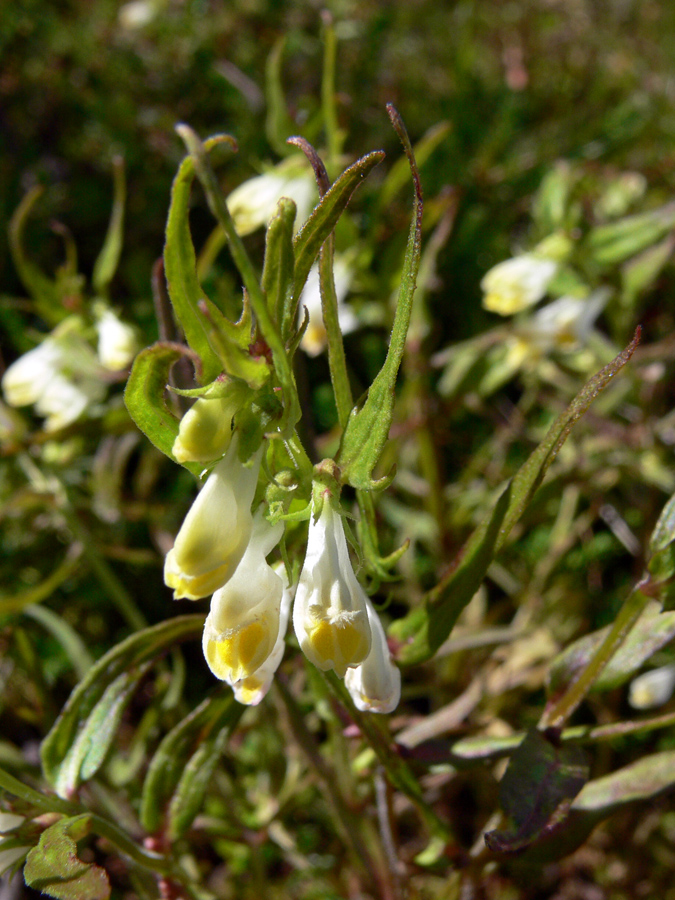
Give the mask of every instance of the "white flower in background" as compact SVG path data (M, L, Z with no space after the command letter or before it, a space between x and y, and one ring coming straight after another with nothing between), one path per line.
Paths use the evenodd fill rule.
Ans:
M307 280L300 297L299 308L301 317L305 307L309 315L309 323L300 344L301 348L310 356L317 356L325 349L327 342L327 335L322 312L318 264L315 263L310 270ZM338 307L338 319L341 331L345 334L355 330L359 324L357 317L351 309L343 303L349 290L353 275L352 268L343 256L336 255L334 259L333 273Z
M232 438L232 420L235 410L231 398L215 399L198 398L194 404L185 414L181 420L178 433L172 448L172 454L180 464L189 461L206 462L220 458L226 451Z
M401 687L401 676L400 671L391 658L384 630L377 613L370 599L366 598L366 605L372 638L371 650L363 663L353 668L348 669L345 675L345 684L358 710L380 713L389 713L395 709L400 699Z
M251 674L236 682L232 686L236 700L242 704L251 706L258 705L267 693L271 685L275 674L282 660L285 648L285 637L292 603L293 593L289 587L285 586L282 596L279 615L279 628L277 638L271 653L263 664ZM281 565L281 571L277 570L285 582L285 574Z
M596 319L606 304L611 293L606 289L599 289L583 299L570 296L560 297L535 312L530 318L514 326L513 335L515 342L509 352L510 358L521 362L528 358L536 360L556 349L566 351L574 350L586 343Z
M290 198L295 202L297 209L294 230L299 230L309 216L318 198L318 194L313 174L304 157L293 156L283 161L267 172L246 181L233 190L227 198L227 205L237 231L241 236L245 236L268 224L269 220L276 214L278 201L282 197Z
M306 555L296 593L293 615L294 628L302 650L313 664L324 671L333 668L340 677L344 677L347 668L362 663L370 652L371 636L366 604L367 598L354 573L350 560L341 516L332 507L330 498L326 497L320 515L315 519L313 509L310 521Z
M109 308L102 308L98 315L96 326L98 337L98 355L101 365L106 369L112 371L118 371L126 369L132 361L138 349L138 344L135 329L131 326L121 321L115 313Z
M7 839L7 833L18 827L24 821L24 817L11 813L0 811L0 877L18 860L25 855L29 848L28 846L18 847L3 850L2 845Z
M82 325L78 317L71 317L63 322L36 347L25 354L8 367L2 379L2 386L8 405L19 407L33 404L37 414L45 417L44 431L55 431L69 425L81 416L87 408L103 399L107 388L101 367L93 349L81 334Z
M225 457L215 466L187 514L176 538L174 546L165 557L164 579L167 586L174 589L174 599L199 599L221 588L233 574L243 556L251 536L253 519L251 512L262 456L262 447L246 467L238 459L238 439L235 433Z
M131 0L120 7L118 14L118 22L124 28L130 31L140 29L152 22L159 12L159 4L150 0Z
M665 704L671 697L675 688L675 665L669 664L646 672L636 677L630 684L628 702L633 708L638 710L654 708Z
M278 640L280 629L280 613L284 584L282 579L266 561L266 557L279 541L283 532L283 523L271 527L259 511L255 516L252 534L245 552L233 575L224 586L214 593L203 633L203 652L210 669L217 678L233 684L251 676L266 663Z
M517 256L499 263L487 272L480 283L484 293L483 306L486 310L505 316L512 315L538 303L545 295L549 284L557 271L558 263L552 259L539 257L530 253Z

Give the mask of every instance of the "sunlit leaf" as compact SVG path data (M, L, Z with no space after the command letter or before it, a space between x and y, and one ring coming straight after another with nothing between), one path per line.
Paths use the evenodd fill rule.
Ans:
M24 878L28 886L58 900L109 900L111 889L107 874L99 865L81 862L77 854L77 842L87 835L90 829L90 818L87 814L69 818L64 818L49 827L43 832L37 845L29 851L24 869Z
M180 641L192 638L201 632L204 620L201 614L174 618L138 632L113 648L94 665L73 691L55 723L41 745L41 759L45 776L60 796L68 797L82 779L91 777L102 762L115 734L115 728L124 705L149 664ZM107 715L111 717L112 725L105 724Z

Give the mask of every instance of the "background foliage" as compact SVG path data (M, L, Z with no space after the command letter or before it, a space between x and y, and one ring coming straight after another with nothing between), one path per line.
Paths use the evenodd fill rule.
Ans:
M345 340L356 397L370 383L384 358L410 213L408 187L380 199L385 178L401 155L383 106L395 102L415 143L442 121L450 124L421 168L426 204L427 270L422 277L385 470L398 463L397 480L378 501L379 536L387 553L411 538L396 580L375 595L393 621L421 602L498 495L591 374L619 352L642 322L643 341L633 360L577 426L521 522L517 524L452 636L432 662L404 670L404 698L390 725L430 808L453 835L440 849L404 793L390 789L365 742L315 672L287 653L279 691L241 719L219 698L193 638L148 674L137 660L140 687L120 710L114 747L93 779L73 775L71 808L43 807L73 817L52 840L80 842L80 859L105 865L116 897L153 897L167 887L114 852L82 810L116 822L137 846L157 829L147 795L150 760L171 734L180 760L214 776L205 804L186 813L176 800L171 826L179 874L219 898L369 896L602 897L671 896L675 818L667 791L675 780L672 731L664 727L592 739L588 756L593 783L649 759L635 797L666 796L649 804L611 803L612 784L573 812L568 844L509 859L486 848L480 832L505 830L495 810L513 811L507 791L498 792L510 740L537 726L547 702L546 681L556 655L579 637L613 623L650 558L649 538L675 485L672 376L673 274L668 258L623 305L626 257L600 266L583 241L607 216L606 195L629 172L643 176L644 190L614 217L656 209L674 198L672 50L675 8L660 2L420 2L295 4L282 2L147 2L148 22L136 27L118 2L30 2L5 9L0 47L0 233L34 184L46 188L26 224L26 253L51 277L64 262L63 225L73 236L79 260L62 296L76 309L87 304L92 272L109 223L114 156L123 156L128 179L124 247L109 299L140 330L143 346L157 339L151 284L152 265L162 252L171 183L184 151L173 125L186 120L201 136L224 130L234 134L242 151L217 170L226 193L287 151L276 138L285 128L321 145L322 8L336 22L338 115L349 160L380 147L388 157L362 187L337 243L358 247L359 264L350 299L363 325ZM161 563L193 495L194 478L166 461L134 430L114 383L104 412L51 438L27 412L3 411L0 675L0 764L24 784L45 791L37 750L75 686L95 661L146 624L160 627L195 608L184 601L172 606L161 577ZM572 172L567 224L576 246L574 265L589 286L613 289L593 340L577 355L550 353L511 373L485 352L512 326L482 309L480 279L491 266L547 237L545 178L555 171ZM0 249L2 352L5 366L33 345L46 326L22 285L3 237ZM334 450L336 420L324 357L299 361L298 375L317 458ZM634 719L625 678L593 692L575 715L574 726L601 729ZM270 121L265 74L274 52L280 56L288 124ZM192 713L209 724L200 748L181 742L180 723ZM196 195L191 224L198 248L213 228L204 200ZM229 261L220 257L210 282L227 290L237 279ZM673 662L667 622L664 640L646 666ZM25 796L12 809L34 815L36 798ZM469 358L473 346L490 362L487 372ZM556 758L550 769L574 769L578 761ZM251 251L263 254L260 234L250 239ZM516 772L516 794L532 787ZM21 837L27 847L37 844L36 830ZM570 675L558 656L560 684Z

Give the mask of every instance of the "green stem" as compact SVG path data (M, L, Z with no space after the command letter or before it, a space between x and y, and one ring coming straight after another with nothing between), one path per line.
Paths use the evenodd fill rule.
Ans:
M440 818L424 799L421 787L407 763L392 747L392 739L389 733L384 731L381 719L375 714L361 712L355 707L347 690L342 681L332 672L325 673L329 685L339 700L347 709L377 756L393 786L410 799L417 808L432 836L447 842L455 841L450 826Z
M539 727L544 728L548 727L561 728L585 698L594 683L621 645L651 599L641 592L637 587L627 598L609 632L577 680L572 682L564 694L549 711L544 713Z

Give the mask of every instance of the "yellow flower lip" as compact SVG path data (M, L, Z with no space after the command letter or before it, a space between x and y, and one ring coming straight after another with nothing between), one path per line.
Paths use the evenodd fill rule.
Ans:
M294 628L303 652L314 665L323 670L333 669L343 678L348 668L360 664L369 654L371 643L371 632L367 614L365 593L356 578L350 560L341 517L332 507L330 498L326 498L318 518L310 520L306 557L297 587L293 616Z
M276 648L281 628L281 605L284 589L282 578L267 564L265 557L278 542L283 531L283 525L270 526L259 511L255 517L250 542L235 572L225 585L214 593L209 614L205 622L203 638L203 652L208 665L214 675L221 680L233 684L251 676L264 665Z

